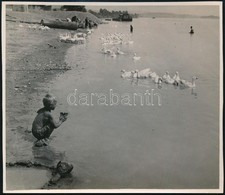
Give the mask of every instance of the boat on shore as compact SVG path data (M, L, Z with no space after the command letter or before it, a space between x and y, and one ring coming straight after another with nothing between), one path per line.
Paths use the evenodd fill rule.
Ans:
M64 29L73 30L77 30L78 28L78 24L75 22L62 21L58 20L47 21L41 20L41 25L48 26L50 28L55 28Z
M112 18L105 18L105 21L112 21Z
M120 14L119 17L115 18L113 18L113 21L125 21L129 22L132 21L132 16L127 13L122 13L124 14Z

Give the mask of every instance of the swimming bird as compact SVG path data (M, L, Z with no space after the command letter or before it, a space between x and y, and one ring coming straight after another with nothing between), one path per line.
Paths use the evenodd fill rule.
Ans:
M125 53L123 52L122 52L118 47L116 53L117 54L123 55Z
M178 71L176 71L174 77L173 76L174 84L174 85L178 85L180 82L180 77Z
M133 60L140 60L141 57L136 55L136 53L134 53Z
M174 84L174 79L170 77L169 73L167 70L166 73L163 75L162 80L164 82L168 84Z
M163 81L165 81L169 78L170 78L169 72L167 70L164 75L162 77Z
M154 83L159 84L163 83L162 82L162 78L158 76L157 75L154 79Z
M191 82L184 80L180 80L180 86L184 88L194 88L196 86L195 81L196 79L197 81L198 77L194 77L196 76L192 77L192 82Z
M103 54L111 54L112 52L112 50L108 49L107 50L104 46L102 49Z
M158 75L154 72L150 72L149 77L150 78L155 79Z
M145 68L147 69L144 69L138 72L138 78L148 78L150 73L151 73L151 72L150 68Z
M124 69L120 71L122 72L122 73L121 77L124 78L132 78L133 76L133 72L131 71L125 71Z
M131 77L135 78L138 78L138 70L134 70L133 72L132 70L133 76Z
M112 51L111 56L111 57L115 58L117 56L114 51L113 53Z

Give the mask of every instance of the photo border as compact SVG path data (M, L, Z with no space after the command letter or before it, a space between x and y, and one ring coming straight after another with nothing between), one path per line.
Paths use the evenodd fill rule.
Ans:
M3 192L6 193L223 193L224 176L223 157L223 21L222 2L209 1L187 2L124 2L85 2L87 1L79 2L41 2L33 1L29 2L21 1L3 1L2 4L2 67L2 93L3 123L3 132L2 140L3 146L2 150L3 158ZM220 149L219 154L219 189L73 189L63 190L59 189L55 190L7 190L6 187L6 124L6 97L5 99L6 91L6 73L5 75L6 67L6 5L13 5L23 4L24 5L29 4L33 4L37 5L41 4L48 5L84 5L95 6L93 5L102 6L117 6L119 3L119 6L139 6L143 5L150 6L174 6L197 5L218 5L220 8L219 18L220 22L220 82L219 80L220 88L220 97L219 104L220 102L219 117L220 122L219 137L219 145Z

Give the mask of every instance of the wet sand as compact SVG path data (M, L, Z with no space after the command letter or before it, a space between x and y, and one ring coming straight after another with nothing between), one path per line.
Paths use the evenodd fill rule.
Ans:
M39 189L43 187L48 181L51 173L48 171L41 169L37 169L19 168L9 168L7 171L6 176L6 180L7 186L6 186L8 190L15 190L13 189L22 190L27 190L31 189L31 191L34 187L37 189ZM32 186L30 183L30 181L35 181Z

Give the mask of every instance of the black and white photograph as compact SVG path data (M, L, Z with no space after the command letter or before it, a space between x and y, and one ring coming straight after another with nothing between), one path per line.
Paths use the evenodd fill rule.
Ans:
M2 98L3 114L2 144L3 150L3 192L10 193L132 193L223 193L223 49L222 1L184 2L38 2L2 1L2 52L3 94Z

